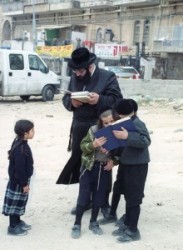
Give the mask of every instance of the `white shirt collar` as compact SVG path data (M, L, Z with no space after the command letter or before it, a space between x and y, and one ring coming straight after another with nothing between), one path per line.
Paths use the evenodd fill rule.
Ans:
M93 68L90 74L92 75L90 76L92 76L96 68L96 66L97 65L93 64Z

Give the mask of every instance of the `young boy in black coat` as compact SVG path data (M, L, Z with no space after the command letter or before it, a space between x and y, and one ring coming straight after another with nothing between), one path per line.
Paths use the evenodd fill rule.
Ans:
M148 170L148 163L150 160L148 148L151 143L151 140L147 129L145 124L135 115L134 109L134 105L132 105L132 100L124 99L119 101L114 105L114 109L117 114L122 118L128 116L130 116L134 123L137 130L136 132L129 132L123 128L119 131L114 131L114 135L119 139L123 139L127 140L127 145L122 151L119 161L120 161L117 175L118 191L119 192L124 195L126 206L125 216L123 216L123 223L121 223L119 229L114 231L112 234L115 236L120 236L117 241L124 242L128 242L138 240L140 239L140 233L138 227L138 222L140 214L140 205L144 196L144 190L146 178ZM106 224L115 221L117 218L112 208L107 219L105 218L98 222L101 224Z

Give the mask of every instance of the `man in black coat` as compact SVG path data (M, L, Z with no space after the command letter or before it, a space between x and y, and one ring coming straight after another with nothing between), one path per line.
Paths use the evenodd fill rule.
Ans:
M79 91L89 91L90 95L88 103L83 103L75 99L71 99L70 94L65 94L62 100L63 104L67 110L73 112L72 133L72 143L71 147L72 153L70 158L66 164L59 177L56 183L59 184L73 184L79 182L79 178L81 163L81 154L80 143L87 133L90 127L96 123L101 112L107 109L110 109L117 100L122 98L122 95L119 86L118 82L114 73L103 69L98 68L95 64L96 56L94 53L90 53L88 49L83 47L77 49L73 51L70 61L69 60L68 65L72 70L72 74L68 88L68 90L72 92Z

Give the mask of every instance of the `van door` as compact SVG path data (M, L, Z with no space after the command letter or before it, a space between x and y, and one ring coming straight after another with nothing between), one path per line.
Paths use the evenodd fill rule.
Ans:
M9 54L8 67L8 71L7 82L4 87L5 89L5 94L8 95L26 95L26 90L27 92L26 85L26 78L25 62L23 54L17 53L11 53Z
M46 83L49 83L48 74L48 69L46 66L38 56L34 54L29 54L28 57L28 64L29 62L28 69L27 88L31 94L40 95L42 91L42 90Z

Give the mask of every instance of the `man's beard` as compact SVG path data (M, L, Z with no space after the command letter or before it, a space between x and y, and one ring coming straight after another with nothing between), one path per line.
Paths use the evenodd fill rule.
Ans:
M78 75L75 76L78 82L81 82L86 85L90 80L91 76L88 68L87 67L86 72L84 76L79 75L81 76L76 76Z

